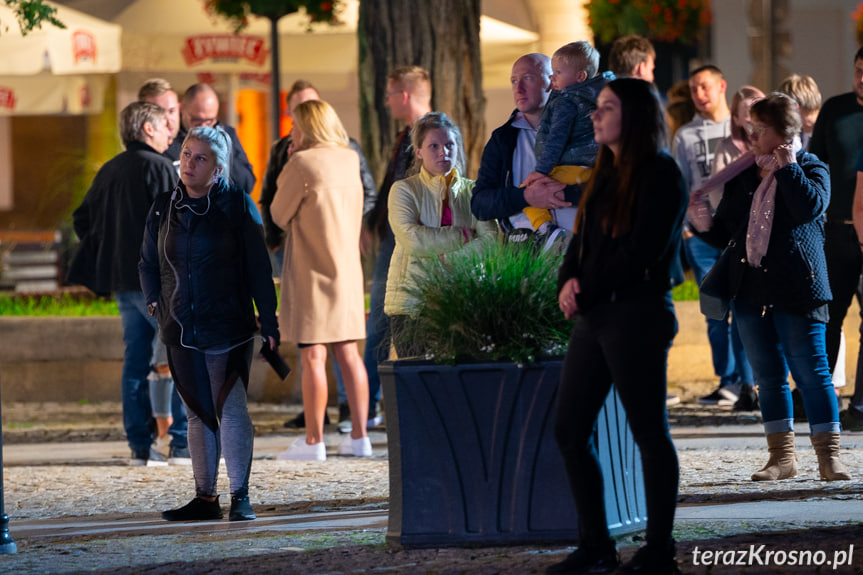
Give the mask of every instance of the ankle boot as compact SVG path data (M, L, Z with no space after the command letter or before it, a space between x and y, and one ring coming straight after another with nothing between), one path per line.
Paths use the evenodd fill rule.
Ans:
M851 479L850 475L839 459L840 434L837 432L821 432L811 436L811 442L815 450L818 459L819 471L821 480L830 481Z
M756 481L767 481L793 478L797 476L797 459L795 451L795 437L793 431L766 434L769 454L769 458L765 467L752 475L751 480Z

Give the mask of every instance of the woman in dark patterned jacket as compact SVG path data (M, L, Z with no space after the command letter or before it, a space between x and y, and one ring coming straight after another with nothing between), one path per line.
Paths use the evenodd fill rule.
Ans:
M717 278L718 294L730 298L746 353L751 362L759 395L769 453L768 463L751 477L756 481L794 478L797 474L791 394L787 378L789 370L802 394L822 481L851 478L839 459L840 428L837 404L826 353L825 330L828 318L827 303L832 299L824 254L824 215L830 200L829 168L816 157L801 150L800 137L801 120L796 103L784 94L772 93L751 106L752 121L747 126L753 148L692 193L688 217L707 242L726 251L715 268L724 272ZM703 201L709 190L724 183L724 194L713 216Z

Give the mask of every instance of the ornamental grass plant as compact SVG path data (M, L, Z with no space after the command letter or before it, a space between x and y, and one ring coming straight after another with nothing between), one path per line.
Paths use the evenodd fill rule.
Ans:
M440 363L452 363L466 361L509 361L529 363L565 354L572 323L565 319L558 306L557 289L557 272L563 256L537 252L530 246L492 242L476 250L465 250L440 258L424 258L408 292L421 302L416 314L415 332L394 335L418 342L428 350L427 358Z

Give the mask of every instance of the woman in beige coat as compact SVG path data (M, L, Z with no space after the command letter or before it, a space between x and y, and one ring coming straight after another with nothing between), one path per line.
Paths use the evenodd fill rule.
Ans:
M363 204L358 155L348 147L348 137L336 113L330 105L320 100L302 102L294 111L292 133L295 151L279 176L271 211L274 222L287 232L281 281L280 324L284 326L283 339L298 343L301 355L303 400L306 419L306 436L278 455L276 459L301 460L324 460L323 423L327 401L326 357L329 344L342 370L350 408L354 418L368 414L368 378L355 340L365 338L363 277L359 248ZM372 455L364 421L354 421L353 430L339 448L339 454L361 456Z

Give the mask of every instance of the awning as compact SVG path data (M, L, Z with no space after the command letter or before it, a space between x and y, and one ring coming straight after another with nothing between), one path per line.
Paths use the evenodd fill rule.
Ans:
M46 0L46 4L57 8L57 18L67 26L64 30L46 22L42 27L22 36L13 11L4 5L0 5L0 24L3 28L0 45L0 115L88 114L101 112L109 74L117 73L121 67L121 27L98 19L61 5Z

